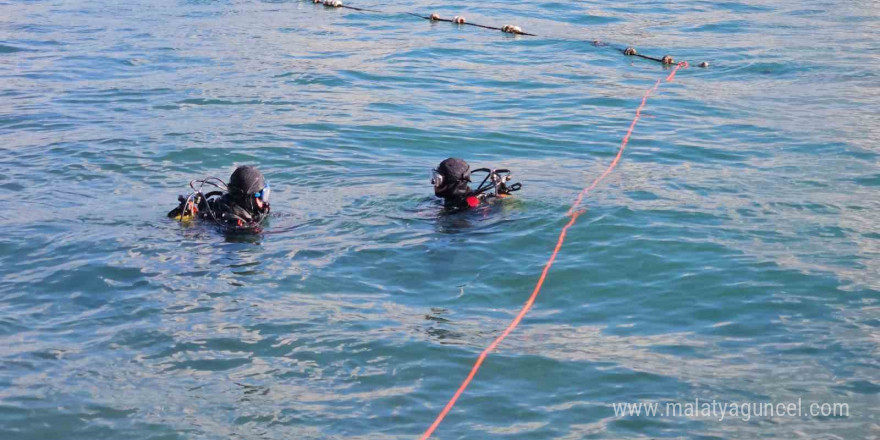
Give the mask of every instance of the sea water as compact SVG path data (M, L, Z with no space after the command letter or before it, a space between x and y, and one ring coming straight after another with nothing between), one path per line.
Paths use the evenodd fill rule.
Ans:
M375 14L292 1L50 1L0 2L0 385L0 439L228 439L415 438L424 431L464 379L478 354L506 327L533 290L577 193L609 165L646 90L671 72L658 63L620 54L626 45L652 56L669 55L692 64L651 96L618 167L585 201L586 211L571 229L532 311L489 358L436 433L437 438L876 438L880 405L880 226L878 2L872 1L707 1L454 2L350 0L349 4L388 12ZM240 164L258 165L272 185L272 217L263 236L228 237L205 225L182 225L165 217L192 178L227 177ZM509 168L524 188L504 203L449 216L433 197L429 170L451 155L478 167ZM847 403L849 415L789 417L634 416L615 413L617 403L685 403L702 402ZM538 38L417 19L405 12L465 17L469 22L497 26L514 23Z

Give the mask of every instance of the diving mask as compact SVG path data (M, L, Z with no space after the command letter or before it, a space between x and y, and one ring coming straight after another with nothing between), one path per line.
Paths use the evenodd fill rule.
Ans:
M254 194L254 197L260 199L264 203L268 203L269 201L270 193L271 191L270 186L267 182L264 188Z

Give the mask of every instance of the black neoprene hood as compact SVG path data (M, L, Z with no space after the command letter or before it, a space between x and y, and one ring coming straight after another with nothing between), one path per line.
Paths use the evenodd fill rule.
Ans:
M449 182L461 180L465 180L470 181L469 165L464 160L457 158L448 158L440 163L437 170Z
M469 165L464 160L457 158L448 158L440 163L436 171L443 176L443 181L441 185L435 186L434 191L436 196L446 199L456 199L466 197L470 191L468 185L470 177Z
M265 187L265 180L263 174L255 167L247 165L238 167L231 176L227 186L230 194L238 197L242 197L256 193Z

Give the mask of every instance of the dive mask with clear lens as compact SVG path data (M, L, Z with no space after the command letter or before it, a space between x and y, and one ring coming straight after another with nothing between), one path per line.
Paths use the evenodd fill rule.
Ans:
M253 197L261 199L263 203L268 203L269 201L270 194L271 190L269 185L268 181L263 189L253 195L255 196Z
M436 169L433 169L432 172L431 177L431 181L432 185L436 188L442 186L443 184L444 179L443 175L439 173Z

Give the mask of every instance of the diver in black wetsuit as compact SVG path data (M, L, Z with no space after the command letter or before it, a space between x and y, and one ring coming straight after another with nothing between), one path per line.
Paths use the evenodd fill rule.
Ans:
M211 177L189 183L194 192L186 196L179 196L180 205L167 214L168 216L182 221L196 217L214 222L228 231L259 231L261 223L267 218L270 211L269 198L270 188L263 175L254 166L240 166L232 174L227 185L217 178ZM201 190L204 185L214 186L220 190L203 194Z
M490 198L502 198L508 196L511 192L518 191L521 187L521 183L507 184L511 179L510 170L481 168L472 171L476 173L486 171L487 175L476 189L472 190L468 184L471 183L471 172L469 164L460 158L448 158L440 163L437 168L433 170L431 182L434 187L435 196L443 199L445 207L455 209L465 209L474 208Z

